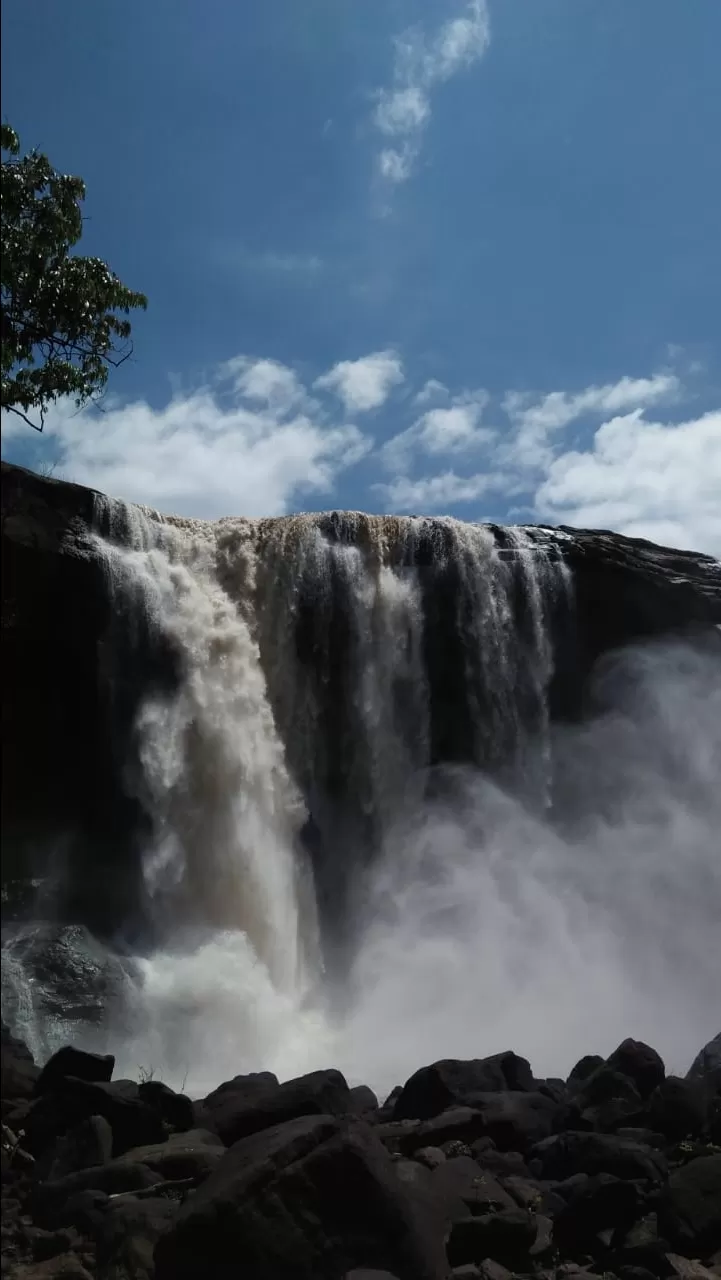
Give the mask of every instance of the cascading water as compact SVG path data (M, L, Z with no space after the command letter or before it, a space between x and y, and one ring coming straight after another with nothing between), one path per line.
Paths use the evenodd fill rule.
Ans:
M689 682L660 662L633 678L641 688L662 668L663 699L640 708L636 738L617 733L614 719L572 745L551 726L549 700L559 636L573 627L574 587L560 551L564 535L524 528L496 529L443 519L306 515L270 520L188 521L105 500L98 507L95 554L103 558L117 631L141 626L161 636L171 669L146 695L135 718L126 779L148 818L137 907L145 926L104 1029L87 1030L85 1043L110 1046L129 1075L142 1066L199 1092L240 1071L270 1068L285 1076L332 1063L383 1088L430 1057L504 1049L519 1026L529 1038L512 1044L558 1071L553 1001L569 1003L563 1060L588 1043L597 1019L610 1026L631 1013L642 1022L654 1000L649 1039L657 1039L660 977L679 998L691 1043L703 1040L717 947L703 923L705 957L690 987L688 955L673 978L680 951L656 951L653 927L669 929L681 868L674 852L684 838L709 904L720 890L709 852L719 804L703 752L673 774L674 788L658 791L655 749L667 697ZM551 805L560 760L588 817L582 834L563 839ZM620 776L637 779L639 758L647 754L636 794L613 783L620 800L610 818L594 816L594 792L610 745ZM629 910L641 890L624 848L628 847L667 889L655 901L653 919ZM6 966L22 1032L39 1021L26 968ZM704 694L706 753L720 750L721 715L712 717ZM104 679L123 701L111 654L121 649L110 630ZM621 1001L622 953L637 977ZM691 785L698 813L693 830L684 819ZM53 1034L43 1026L43 1053L53 1046ZM120 917L117 936L131 936Z

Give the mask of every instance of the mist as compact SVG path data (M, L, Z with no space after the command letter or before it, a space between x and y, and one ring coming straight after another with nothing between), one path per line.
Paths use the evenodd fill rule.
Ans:
M147 1026L120 1055L132 1075L140 1063L198 1094L239 1071L270 1068L283 1077L334 1064L354 1082L367 1082L383 1096L421 1065L441 1057L479 1057L511 1047L529 1058L537 1075L565 1075L583 1053L607 1053L628 1034L656 1046L671 1071L683 1072L721 1019L721 684L718 653L678 642L615 654L599 671L596 692L604 707L590 723L555 731L551 749L571 821L554 812L534 813L471 768L444 771L427 790L439 796L395 823L371 871L358 883L356 897L360 941L350 974L339 990L332 973L321 975L300 1001L277 988L241 933L226 930L189 949L157 954L144 960L140 1020Z

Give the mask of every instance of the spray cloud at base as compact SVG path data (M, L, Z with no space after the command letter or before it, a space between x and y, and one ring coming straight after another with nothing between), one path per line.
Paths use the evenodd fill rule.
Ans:
M315 516L264 522L164 522L114 503L103 553L119 616L142 608L179 657L177 687L145 697L136 720L136 757L128 776L151 819L152 833L143 847L140 903L153 935L129 957L123 999L109 1003L107 1023L84 1037L117 1053L120 1074L137 1075L139 1066L198 1095L238 1072L270 1068L284 1078L330 1064L384 1093L422 1064L444 1056L476 1057L510 1047L530 1058L537 1074L563 1074L584 1051L606 1052L626 1034L649 1040L680 1071L718 1022L717 974L721 971L721 795L721 689L718 646L659 641L629 648L597 663L589 713L572 725L551 716L552 685L559 672L557 633L572 625L574 585L555 544L541 530L494 531L455 523L346 517L354 527L331 531ZM308 842L309 813L318 840Z

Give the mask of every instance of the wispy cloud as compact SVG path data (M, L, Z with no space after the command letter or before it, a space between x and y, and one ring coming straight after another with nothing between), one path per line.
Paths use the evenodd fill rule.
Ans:
M388 349L373 353L353 361L340 361L315 381L314 388L333 391L343 402L348 412L363 412L380 407L385 402L393 387L404 381L402 361L395 351Z
M373 120L375 126L386 142L377 155L378 173L391 184L405 181L411 174L421 146L423 131L430 117L432 94L435 88L481 58L488 45L490 36L487 0L470 0L460 16L447 20L429 39L421 30L413 29L396 38L392 86L378 90Z
M274 276L280 281L290 282L294 279L299 283L305 281L310 282L322 273L325 267L324 259L318 254L310 252L297 252L272 249L253 249L246 244L221 240L213 243L207 250L215 266L263 276L271 280Z

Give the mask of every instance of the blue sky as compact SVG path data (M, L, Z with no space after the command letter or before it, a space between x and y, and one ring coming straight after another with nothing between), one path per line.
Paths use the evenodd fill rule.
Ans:
M53 412L42 439L14 420L4 421L3 456L167 510L212 517L337 507L452 514L464 518L597 524L721 554L721 177L720 0L277 0L267 5L214 0L130 0L121 8L79 0L69 9L53 0L4 0L2 112L22 137L88 183L82 251L99 253L130 286L147 292L150 310L136 320L134 360L113 375L104 414Z

